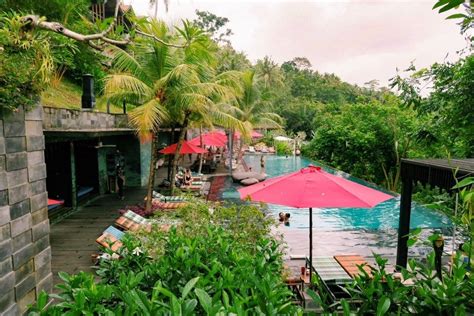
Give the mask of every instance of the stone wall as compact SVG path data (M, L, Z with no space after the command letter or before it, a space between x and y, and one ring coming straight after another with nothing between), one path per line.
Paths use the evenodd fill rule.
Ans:
M24 313L28 304L33 303L41 290L50 291L52 286L51 261L51 249L49 245L49 224L47 208L46 175L46 166L44 160L44 140L42 122L42 108L38 107L26 113L21 109L15 113L2 115L0 121L0 314L7 315L16 315Z
M119 129L129 129L127 114L110 114L98 112L77 110L65 109L61 108L43 107L43 129L52 131L56 130L73 131L97 131Z

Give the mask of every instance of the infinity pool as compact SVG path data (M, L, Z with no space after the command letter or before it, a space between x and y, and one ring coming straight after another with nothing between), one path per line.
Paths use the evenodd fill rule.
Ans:
M314 228L319 231L368 230L366 231L383 230L391 230L398 229L399 219L400 196L395 198L382 203L371 209L349 208L341 209L337 208L325 209L313 209L313 214ZM269 155L265 156L266 173L271 177L298 170L311 164L318 165L318 163L302 157ZM450 221L446 216L423 207L414 203L412 206L411 223L412 228L418 227L425 228L439 229L443 230L450 225ZM268 212L276 217L280 212L291 213L290 224L284 228L290 230L309 228L308 209L298 209L277 205L268 204ZM239 200L239 195L236 190L241 186L229 182L223 191L221 197L224 200L231 200L235 201ZM367 186L383 191L384 190L362 180L336 170L323 166L326 171L336 174ZM244 159L247 164L254 171L260 171L260 155L246 155Z

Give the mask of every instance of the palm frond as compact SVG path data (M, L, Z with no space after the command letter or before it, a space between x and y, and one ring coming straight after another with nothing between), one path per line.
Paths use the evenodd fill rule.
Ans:
M148 82L150 81L146 73L137 59L126 51L114 45L110 45L109 51L113 54L113 67L117 72L122 73L129 73L143 81Z
M136 131L141 140L147 140L151 132L157 131L158 127L163 121L168 119L169 117L167 110L161 104L158 99L153 99L148 102L136 108L129 113L129 121L131 125Z
M153 89L151 88L144 82L130 74L126 73L118 73L106 76L105 81L104 93L106 97L113 98L121 94L128 94L137 96L137 98L142 99L151 99L153 96Z

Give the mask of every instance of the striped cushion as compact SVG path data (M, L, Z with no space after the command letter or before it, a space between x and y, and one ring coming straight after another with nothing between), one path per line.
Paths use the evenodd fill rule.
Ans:
M164 200L167 202L180 202L185 201L185 198L181 196L166 196Z
M114 235L106 231L99 237L95 241L104 247L109 248L113 251L117 251L122 245L122 244Z
M118 229L113 226L109 226L104 232L105 233L107 233L113 236L118 240L119 240L123 237L124 233L124 232Z
M168 202L161 202L156 204L159 208L164 209L175 209L179 207L182 207L186 205L186 203L174 202L176 203Z
M160 193L154 191L153 193L153 197L156 199L158 199L164 202L169 202L184 201L185 199L185 197L177 196L167 196L163 195Z
M123 214L123 218L124 217L133 221L139 224L149 224L150 222L149 220L141 216L130 210L127 211L127 212Z

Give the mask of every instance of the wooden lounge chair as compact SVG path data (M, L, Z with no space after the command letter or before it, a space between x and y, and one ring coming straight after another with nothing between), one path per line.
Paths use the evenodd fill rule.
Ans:
M97 238L96 241L98 243L104 247L109 248L113 251L117 251L122 245L122 242L119 240L123 237L124 233L118 229L112 226L109 226L102 234L102 235Z
M313 267L312 271L316 273L317 280L322 288L325 289L331 300L333 302L339 301L343 298L347 299L349 297L347 293L343 290L343 286L348 283L352 282L352 278L350 276L333 257L313 257ZM309 258L306 258L306 263L308 269L309 267Z
M363 269L370 277L372 274L371 268L368 264L366 260L362 257L358 255L339 255L333 257L349 275L353 278L358 275L362 274L362 273L359 268L361 265Z

